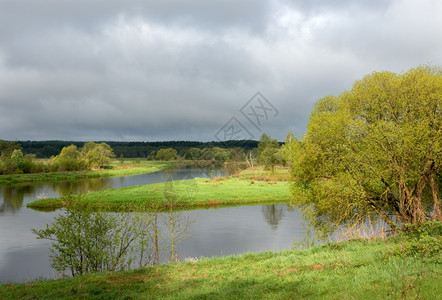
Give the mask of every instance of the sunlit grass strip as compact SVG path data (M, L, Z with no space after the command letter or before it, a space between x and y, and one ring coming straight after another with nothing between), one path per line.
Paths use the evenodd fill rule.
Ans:
M114 163L114 168L101 170L68 172L52 172L46 173L24 174L0 175L0 185L9 185L33 182L50 182L74 180L93 178L119 176L123 176L141 174L155 172L166 168L172 165L174 163L172 162L142 161L144 162L130 164L128 163L122 164Z
M355 240L346 242L327 244L306 250L255 253L219 258L199 258L197 262L176 263L126 272L94 274L63 280L38 281L26 284L10 284L0 285L0 299L65 299L88 298L113 299L439 299L442 288L442 271L437 259L393 256L388 254L400 250L401 244L390 240Z
M274 171L266 170L262 167L254 167L243 170L239 173L236 177L244 179L256 180L273 181L288 181L290 178L290 169L287 167L281 167L277 166Z
M227 178L200 179L181 180L172 182L161 183L104 190L97 192L93 192L83 195L84 199L98 209L115 210L130 210L132 206L137 209L142 206L149 207L153 207L165 209L170 207L170 197L173 197L173 205L177 208L184 208L207 207L213 206L271 202L284 202L289 201L291 196L289 186L287 182L256 181L234 178ZM27 207L40 208L57 208L62 207L66 204L61 197L56 199L41 199L28 204Z

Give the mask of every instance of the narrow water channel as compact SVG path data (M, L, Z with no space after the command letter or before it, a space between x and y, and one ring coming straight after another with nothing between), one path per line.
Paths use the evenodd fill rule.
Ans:
M24 282L34 280L38 278L56 278L58 274L50 267L49 254L49 249L51 242L44 240L37 240L30 230L34 228L44 228L61 211L49 212L41 212L26 208L26 204L40 197L56 197L72 192L96 190L160 182L170 179L171 173L158 172L133 176L92 179L72 182L50 183L40 183L11 187L0 186L0 283L13 282ZM188 230L188 238L177 245L177 255L182 260L188 257L196 258L227 255L272 250L281 250L291 248L294 239L302 239L302 222L298 211L292 209L286 204L242 206L213 209L205 209L183 212L184 216L194 221ZM213 170L189 168L176 170L172 175L174 179L188 179L197 177L204 178L224 175L220 169Z

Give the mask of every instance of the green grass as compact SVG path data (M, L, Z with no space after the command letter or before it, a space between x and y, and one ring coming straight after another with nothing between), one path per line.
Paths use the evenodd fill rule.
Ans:
M204 178L174 181L173 183L161 183L138 186L134 186L115 189L109 189L97 192L93 192L83 195L83 199L87 200L92 206L98 209L115 210L138 208L141 206L152 206L159 207L164 209L169 207L167 199L164 195L170 195L175 197L175 207L182 208L210 207L212 206L246 204L253 203L284 202L289 201L291 196L288 184L287 182L267 181L258 181L233 177L205 179ZM56 208L63 207L66 203L63 198L57 198L55 199L41 199L27 204L28 207L37 208Z
M11 185L32 182L51 182L73 180L93 178L104 177L133 175L158 171L171 165L174 162L165 162L140 160L142 161L127 161L121 165L117 160L113 162L110 169L106 169L89 171L63 172L53 172L45 173L25 174L0 175L0 185Z
M254 168L249 168L240 172L237 176L238 177L244 179L256 180L273 181L288 181L290 177L290 175L289 168L285 167L276 167L274 171L266 170L265 170L261 167L252 167Z
M401 249L401 243L395 239L387 240L355 240L338 243L330 243L305 250L293 250L278 252L253 253L219 258L203 258L196 262L177 263L152 267L126 272L93 274L69 279L41 281L24 284L8 284L0 285L0 299L78 299L82 298L99 299L442 299L442 267L439 253L438 257L402 257L391 254Z

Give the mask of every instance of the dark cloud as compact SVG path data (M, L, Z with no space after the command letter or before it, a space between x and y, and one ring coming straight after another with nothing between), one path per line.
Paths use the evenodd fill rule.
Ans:
M0 22L3 32L37 32L41 28L52 28L69 27L80 28L86 31L96 30L119 16L126 16L130 18L138 18L169 25L177 24L182 25L192 25L199 28L213 30L214 28L245 27L251 30L260 30L264 28L269 14L269 2L262 0L248 0L238 1L232 0L218 1L192 0L174 1L170 0L156 1L137 0L133 1L107 0L98 0L92 1L80 0L76 1L36 0L27 2L12 0L2 0L0 15Z
M239 110L257 91L261 91L281 113L252 134L258 138L263 131L282 140L289 130L300 136L305 131L312 105L319 98L349 89L354 81L373 71L388 70L400 72L423 63L440 64L442 24L438 14L442 7L438 2L422 1L418 5L411 1L344 1L337 3L326 1L195 1L47 1L35 0L25 4L20 1L0 1L0 139L155 140L214 140L216 132L233 116L240 118Z

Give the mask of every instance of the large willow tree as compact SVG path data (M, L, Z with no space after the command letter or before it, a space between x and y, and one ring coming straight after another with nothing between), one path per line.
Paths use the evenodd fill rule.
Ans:
M314 106L306 135L301 142L292 141L290 147L294 179L295 201L304 211L312 222L324 232L329 232L343 225L353 227L363 224L369 217L378 216L394 230L398 230L406 223L418 224L430 220L442 220L441 208L442 172L442 86L441 67L425 67L412 69L405 73L377 72L366 76L361 80L356 82L351 90L344 92L337 97L329 96L319 100Z

